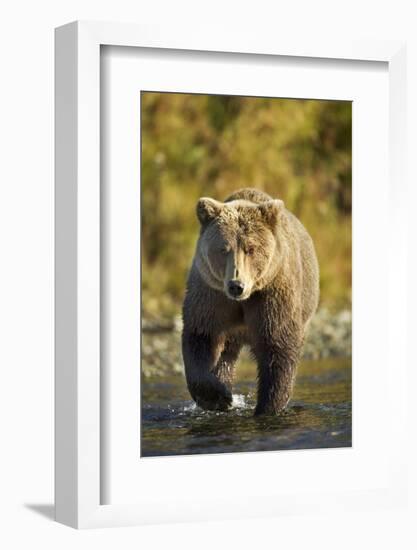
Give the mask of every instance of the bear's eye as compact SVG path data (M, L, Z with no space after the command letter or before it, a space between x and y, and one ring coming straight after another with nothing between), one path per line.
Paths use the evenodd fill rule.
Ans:
M246 252L248 256L249 254L251 257L254 253L254 247L249 247Z

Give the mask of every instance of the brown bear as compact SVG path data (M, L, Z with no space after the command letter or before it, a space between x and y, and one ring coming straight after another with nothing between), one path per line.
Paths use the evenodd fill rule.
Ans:
M201 198L196 206L201 228L191 269L188 278L183 310L183 324L182 347L187 385L192 397L200 407L210 410L227 410L232 404L232 385L235 363L243 345L249 345L258 364L258 385L256 414L277 414L287 406L291 395L306 328L317 307L319 295L319 269L313 242L300 221L284 207L283 201L273 199L262 191L248 188L234 192L224 203L210 198Z

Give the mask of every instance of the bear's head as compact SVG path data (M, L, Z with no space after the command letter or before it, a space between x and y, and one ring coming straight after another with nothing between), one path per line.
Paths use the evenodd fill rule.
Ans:
M284 206L282 200L270 200L258 205L244 199L223 203L210 198L201 198L197 204L197 216L201 225L201 232L196 255L196 266L206 283L213 288L223 291L229 299L240 301L248 298L254 291L262 289L271 279L279 264L280 248L278 234L278 229Z

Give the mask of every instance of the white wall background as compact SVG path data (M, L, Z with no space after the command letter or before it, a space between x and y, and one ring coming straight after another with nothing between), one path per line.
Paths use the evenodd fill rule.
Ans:
M238 548L269 547L339 549L371 546L381 548L415 548L417 540L413 525L416 515L416 474L411 470L410 509L371 513L367 515L323 516L283 517L277 519L198 525L183 525L77 532L52 522L53 480L53 28L75 19L106 20L179 25L209 24L216 33L216 25L244 26L251 35L267 27L277 33L303 36L310 34L407 39L409 56L408 111L409 159L410 255L415 261L416 205L417 172L413 163L417 145L414 128L417 122L417 45L416 22L412 0L352 0L343 3L332 0L238 1L212 0L204 3L185 0L168 1L109 0L15 0L2 4L0 23L1 82L0 87L0 369L0 546L7 549L31 547L58 548L139 548ZM410 360L410 460L415 460L415 421L414 390L417 378ZM410 262L410 281L417 280L416 262ZM414 290L410 295L410 332L412 328L412 304L417 304ZM390 437L386 445L396 444Z

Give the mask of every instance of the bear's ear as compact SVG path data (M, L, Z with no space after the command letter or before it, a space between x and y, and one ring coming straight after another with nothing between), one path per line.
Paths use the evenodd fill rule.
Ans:
M283 201L278 199L274 199L260 204L258 208L259 208L262 217L266 224L268 224L273 230L276 227L280 213L284 207Z
M206 225L220 214L220 212L223 207L223 203L210 198L203 197L199 199L196 210L197 216L202 226Z

